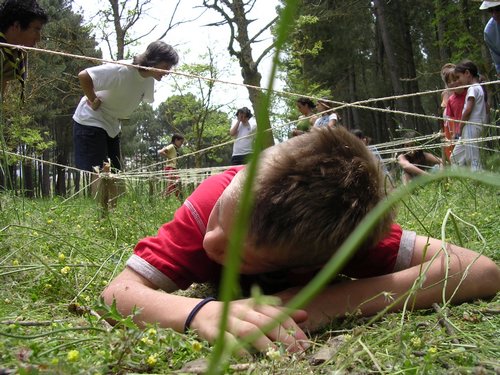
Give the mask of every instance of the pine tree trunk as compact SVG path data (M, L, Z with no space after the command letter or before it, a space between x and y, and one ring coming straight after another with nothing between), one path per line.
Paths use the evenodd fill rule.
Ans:
M403 87L399 77L401 77L399 64L395 50L393 41L390 36L390 32L386 23L386 15L384 1L378 0L373 0L374 8L378 26L385 51L385 53L387 60L389 73L394 94L399 95L403 94ZM403 108L406 106L402 103L395 107Z
M56 177L55 194L61 196L66 196L66 188L65 177L66 177L64 168L57 166L56 169ZM58 159L59 163L60 159Z
M32 161L30 160L25 159L23 163L23 167L22 169L23 173L24 191L24 196L28 197L29 198L33 198L34 196L34 189L33 172L33 168Z

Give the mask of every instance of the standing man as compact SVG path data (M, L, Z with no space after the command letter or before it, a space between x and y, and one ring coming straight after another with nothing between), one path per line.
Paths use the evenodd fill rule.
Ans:
M33 47L40 41L42 28L48 22L48 17L45 11L38 4L35 0L5 0L0 6L0 42L22 46ZM23 50L0 45L0 69L1 91L1 98L5 97L4 96L8 81L17 80L21 83L21 98L24 98L24 89L27 67L27 54Z
M236 139L233 145L233 151L231 161L231 165L241 165L247 162L253 151L253 145L256 129L256 122L250 120L253 116L251 111L247 107L243 107L237 110L236 115L237 119L233 123L230 129L230 135Z
M485 42L490 50L491 56L495 65L497 76L500 77L500 1L483 1L480 7L480 10L487 10L491 14L491 18L485 27L484 32L484 38Z
M128 119L134 110L143 102L152 103L154 99L154 80L159 81L168 73L144 69L139 67L150 67L166 71L170 69L178 63L178 54L171 46L161 41L155 41L148 46L145 52L134 57L132 61L122 61L122 63L132 63L138 67L109 63L86 69L79 73L78 77L84 94L73 116L74 124L73 133L76 167L83 170L92 171L94 166L101 166L109 158L113 169L121 170L120 145L120 136L122 119Z

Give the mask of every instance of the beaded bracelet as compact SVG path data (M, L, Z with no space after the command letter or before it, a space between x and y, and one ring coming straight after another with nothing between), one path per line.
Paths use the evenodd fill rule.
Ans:
M213 297L207 297L202 300L192 309L187 318L184 325L184 332L187 333L193 320L202 307L206 305L208 303L217 300Z

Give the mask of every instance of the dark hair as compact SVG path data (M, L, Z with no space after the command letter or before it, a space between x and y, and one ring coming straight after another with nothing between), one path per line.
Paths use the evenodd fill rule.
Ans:
M183 140L185 139L183 135L178 133L174 133L172 136L171 141L171 143L173 143L178 140Z
M369 145L371 143L372 139L364 134L362 130L357 128L355 129L351 129L350 132L365 143L367 145Z
M465 60L456 65L454 71L457 73L464 73L468 70L472 76L475 77L479 78L478 68L477 67L472 61L468 60Z
M22 30L27 29L32 21L38 20L45 24L48 20L48 16L44 9L34 0L5 0L0 6L0 32L6 32L8 28L18 21Z
M378 163L364 143L345 128L315 128L302 136L293 138L272 148L262 156L260 169L255 183L254 204L250 220L249 239L258 247L275 248L279 251L286 251L291 266L319 264L329 259L369 212L385 197L383 177ZM365 250L375 245L386 233L392 220L393 213L391 212L382 217L368 236L366 236L361 249Z
M357 129L357 128L355 129L351 129L350 132L358 138L362 140L365 138L363 131L361 129Z
M133 64L148 67L153 67L160 63L165 62L173 66L177 65L179 58L178 54L172 46L162 41L158 40L149 44L145 52L141 54L137 55L133 58Z
M308 98L304 97L299 97L296 102L307 106L312 109L316 108L316 106L312 100Z
M243 114L249 119L253 117L253 115L250 109L246 107L241 107L243 108L238 109L236 113L236 117L237 116L241 113Z

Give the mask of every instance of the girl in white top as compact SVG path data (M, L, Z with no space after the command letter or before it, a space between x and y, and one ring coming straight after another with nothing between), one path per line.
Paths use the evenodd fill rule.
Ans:
M121 128L121 121L130 117L133 111L143 102L152 103L154 98L154 80L160 81L167 73L110 63L82 70L78 75L79 80L84 94L73 116L74 126L75 162L77 168L92 171L93 166L101 166L104 160L110 158L112 166L117 169L121 169L119 135ZM178 63L178 54L171 46L161 41L155 41L148 46L145 52L134 57L132 61L122 61L145 67L151 67L163 70L169 70Z
M465 144L458 144L455 148L451 157L453 163L462 166L469 166L473 170L481 170L482 168L479 149L476 142L470 144L468 141L480 138L483 127L479 124L483 124L487 122L487 108L485 96L485 92L479 84L479 77L477 65L470 61L463 61L455 67L455 72L458 77L458 81L460 85L471 85L467 90L461 121L467 121L467 124L461 124L461 139L465 141Z
M332 112L331 109L330 103L327 98L318 100L316 107L317 112L321 113L321 117L316 120L314 124L315 127L327 127L325 126L336 127L338 118L336 113Z
M229 134L236 139L233 145L233 151L231 161L231 165L239 165L246 164L251 156L253 151L253 144L256 131L258 125L252 120L253 114L247 107L243 107L237 110L236 115L237 118L233 122L230 129Z

